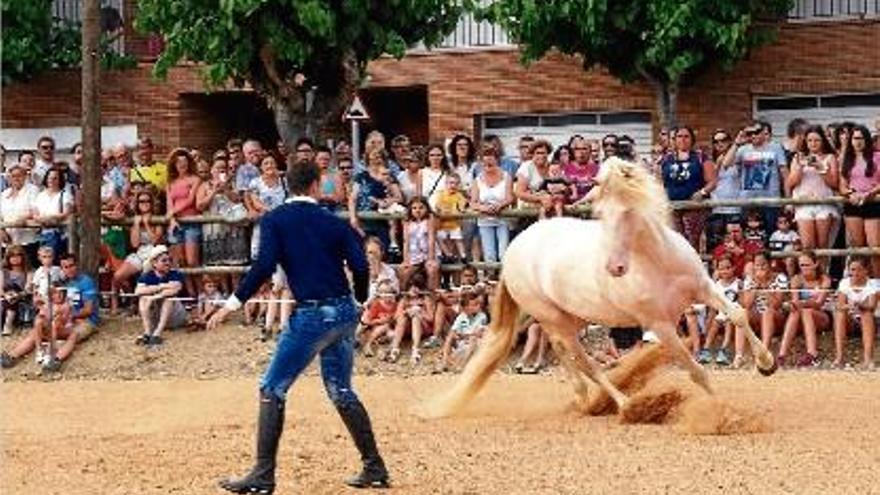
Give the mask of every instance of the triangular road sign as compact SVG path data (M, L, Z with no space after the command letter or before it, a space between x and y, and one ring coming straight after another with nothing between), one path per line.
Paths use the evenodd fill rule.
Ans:
M365 107L359 97L356 94L351 104L343 116L343 120L369 120L370 117Z

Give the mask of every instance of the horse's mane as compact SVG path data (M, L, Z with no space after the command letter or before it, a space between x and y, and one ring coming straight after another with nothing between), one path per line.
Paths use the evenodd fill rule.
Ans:
M597 180L600 190L594 204L601 215L602 208L614 205L626 208L630 208L640 215L660 225L670 225L670 215L671 207L665 191L658 181L642 165L615 157L611 157L603 163Z

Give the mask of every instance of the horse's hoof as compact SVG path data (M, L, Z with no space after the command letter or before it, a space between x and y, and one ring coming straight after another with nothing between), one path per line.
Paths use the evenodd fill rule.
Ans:
M778 365L776 360L772 360L772 365L768 368L766 369L758 367L758 371L764 376L770 376L774 374L777 370L778 369Z

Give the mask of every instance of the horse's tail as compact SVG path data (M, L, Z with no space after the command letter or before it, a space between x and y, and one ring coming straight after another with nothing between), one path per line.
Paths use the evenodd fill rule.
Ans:
M502 277L497 288L492 309L492 321L489 331L483 338L477 352L469 361L458 380L452 388L436 399L428 406L427 415L434 417L441 417L455 414L479 392L495 369L499 367L509 354L514 344L519 313L519 306L511 296Z

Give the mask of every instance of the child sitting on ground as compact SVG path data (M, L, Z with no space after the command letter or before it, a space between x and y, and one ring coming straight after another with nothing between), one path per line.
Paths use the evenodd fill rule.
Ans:
M36 362L44 367L49 367L55 359L54 355L55 349L50 349L48 343L43 343L46 336L51 338L50 342L55 342L60 338L66 338L73 328L72 308L67 298L66 289L63 282L58 281L53 284L50 293L50 304L43 304L34 324L34 328L38 338L36 349Z
M709 364L714 360L715 364L728 367L732 362L729 349L735 329L733 324L727 315L711 310L708 316L708 329L704 348L698 353L697 360L702 364ZM717 261L715 272L715 282L730 301L737 302L742 288L742 280L736 277L732 259L728 257L723 257ZM723 328L723 336L721 345L713 357L713 346L719 330L719 326Z
M442 367L444 371L450 369L456 370L464 366L475 350L488 322L488 318L482 310L482 297L474 293L464 293L461 297L461 312L456 318L445 340L442 353Z
M356 333L358 340L362 340L362 351L365 357L370 357L374 356L373 342L385 340L390 337L393 332L392 326L397 308L397 300L396 295L390 283L381 283L377 291L377 297L369 302L362 316Z
M202 291L199 295L196 311L197 313L194 322L197 328L205 328L207 322L210 318L222 305L225 300L224 296L221 292L217 281L212 275L204 275L202 278Z
M443 261L447 263L455 261L456 255L459 260L465 260L466 252L463 239L460 219L450 218L443 218L438 221L436 237L442 253ZM437 215L458 214L463 213L467 208L468 201L461 189L461 177L456 173L449 173L446 179L446 189L439 192L436 204L436 211Z
M548 165L547 174L547 178L541 183L540 190L550 195L551 199L551 204L550 208L541 208L540 215L540 219L563 216L565 206L571 204L571 198L576 197L576 192L575 185L570 182L563 174L563 168L561 164L556 161Z

